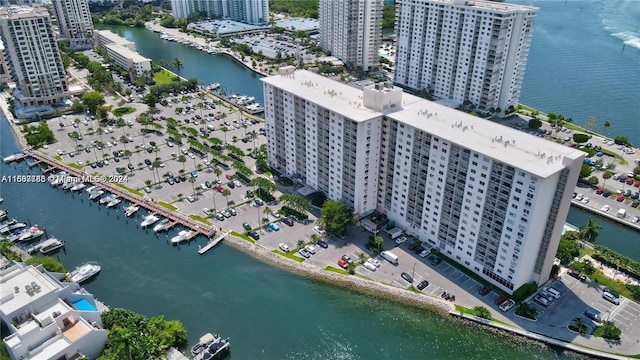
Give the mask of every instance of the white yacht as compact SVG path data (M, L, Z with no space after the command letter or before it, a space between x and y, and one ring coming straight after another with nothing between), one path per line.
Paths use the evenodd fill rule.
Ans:
M188 240L193 233L193 231L189 230L182 230L175 236L171 239L171 243L176 244L177 244L183 241Z
M91 261L84 264L78 267L74 270L66 274L69 281L76 283L81 283L96 275L101 271L101 267L95 262Z
M40 230L37 224L24 232L18 237L17 241L25 242L30 241L36 240L43 236L44 235L44 231Z
M100 189L95 189L97 190L94 190L90 193L89 198L91 200L95 200L101 197L104 193L104 191Z
M161 219L155 214L150 214L145 217L140 226L143 228L145 228L155 223Z
M114 195L110 194L106 194L106 195L102 197L99 201L99 202L101 205L108 204L114 197Z
M140 208L140 207L134 204L131 205L126 207L124 207L125 215L126 217L130 217L134 215Z
M10 155L4 158L3 157L3 162L8 163L15 161L21 158L24 155L21 153L17 153Z
M166 218L162 220L154 226L153 231L157 233L162 231L167 230L168 227L170 223L170 219Z
M109 202L106 206L107 208L111 208L117 206L122 200L114 196Z
M70 189L72 192L77 191L79 191L85 188L86 186L87 185L81 182L71 187Z

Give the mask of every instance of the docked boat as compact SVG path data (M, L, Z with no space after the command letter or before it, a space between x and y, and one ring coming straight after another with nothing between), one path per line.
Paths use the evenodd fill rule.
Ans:
M90 193L89 198L91 200L95 200L101 197L104 193L104 191L100 189L96 189L98 190L94 190Z
M160 218L154 214L150 214L145 217L140 226L144 228L153 224L160 220Z
M111 201L108 202L106 206L107 208L111 208L117 206L122 200L114 196L111 200Z
M67 181L63 180L62 189L65 190L69 190L77 184L72 181Z
M8 163L21 159L23 155L22 153L15 153L3 158L3 162Z
M0 234L6 234L11 232L12 231L19 229L25 228L27 225L23 223L18 223L16 219L12 219L12 220L0 224Z
M9 212L5 209L0 209L0 221L7 219L8 213Z
M179 242L185 241L189 239L193 233L193 231L189 230L182 230L175 236L171 239L171 243L176 244L181 243Z
M40 243L40 247L39 249L40 253L45 254L52 252L58 249L63 247L65 243L64 242L54 238L50 238Z
M22 234L20 236L16 241L23 242L25 242L37 240L43 236L44 235L44 231L39 229L38 225L36 224Z
M84 190L88 193L90 193L99 188L95 185L93 185L88 187Z
M52 186L57 186L63 183L65 179L68 175L66 172L63 171L56 174L53 174L48 177L48 180Z
M154 232L159 232L167 230L170 223L170 219L166 218L165 218L155 225L153 229Z
M7 239L12 242L15 242L23 235L28 231L28 229L22 228L23 229L18 229L13 231L13 232L8 235L7 234Z
M78 183L71 187L70 189L72 192L79 191L85 188L86 186L86 184L82 183Z
M230 351L230 343L228 339L223 339L218 335L213 335L209 333L201 337L199 343L193 346L191 350L193 358L193 360L215 360L224 358Z
M109 194L107 194L101 198L100 197L99 204L103 205L106 204L108 204L114 197L114 195L107 193Z
M91 261L84 264L78 267L74 270L66 274L69 281L76 283L81 283L89 279L97 274L101 271L101 267L95 262Z
M139 206L135 205L129 205L131 206L124 207L125 215L126 217L130 217L134 215L140 208Z

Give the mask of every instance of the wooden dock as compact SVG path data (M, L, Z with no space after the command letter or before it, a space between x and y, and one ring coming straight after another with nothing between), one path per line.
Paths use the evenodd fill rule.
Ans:
M142 198L116 186L107 182L92 184L98 187L113 194L122 199L146 209L150 212L170 219L172 223L169 228L179 224L194 231L189 240L199 235L203 235L210 239L215 237L217 230L216 226L209 226L199 223L185 215L174 211L170 211L147 198ZM71 176L79 177L86 176L87 174L65 164L49 158L33 150L30 149L25 152L24 157L32 157L38 164L45 163L49 166L47 170L50 171L55 168L65 171Z
M205 253L209 250L214 247L224 239L225 239L229 232L225 232L217 238L213 240L211 240L203 247L199 247L198 253L201 255Z

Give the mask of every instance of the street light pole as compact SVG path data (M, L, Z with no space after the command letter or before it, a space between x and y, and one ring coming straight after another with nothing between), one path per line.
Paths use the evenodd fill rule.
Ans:
M413 267L412 275L412 279L416 278L415 277L415 272L416 262L414 262ZM413 289L413 282L411 285Z

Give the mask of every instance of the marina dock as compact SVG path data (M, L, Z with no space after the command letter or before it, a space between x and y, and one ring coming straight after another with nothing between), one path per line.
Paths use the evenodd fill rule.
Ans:
M214 247L224 239L229 233L230 232L225 232L225 233L221 235L217 238L213 240L211 240L203 247L199 247L198 253L201 255L205 253L209 250Z
M170 228L178 224L193 231L192 235L190 236L189 241L199 235L205 236L209 239L213 239L216 235L218 229L214 226L206 226L180 213L170 211L147 198L142 198L116 186L107 182L92 184L103 190L107 191L115 195L121 199L126 200L145 209L149 212L168 218L171 222ZM66 172L71 176L80 177L87 176L87 174L65 164L49 158L31 149L25 151L24 157L31 157L39 164L48 164L47 170L56 169L62 170Z

